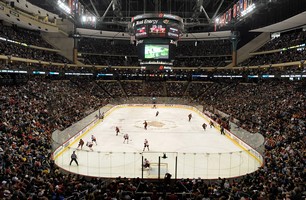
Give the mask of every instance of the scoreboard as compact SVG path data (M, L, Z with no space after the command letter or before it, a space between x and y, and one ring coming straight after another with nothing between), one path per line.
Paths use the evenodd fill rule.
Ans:
M173 64L177 42L180 38L184 30L183 21L179 16L169 14L155 13L145 13L147 14L138 15L132 18L131 22L129 25L130 34L135 38L138 51L138 60L140 61L140 65L147 67L149 66L151 67L170 66Z
M183 26L183 22L181 18L177 16L168 14L142 14L144 15L139 15L132 18L131 26L132 28L132 34L136 36L135 37L136 40L146 38L167 38L175 40L178 40L180 37L184 28Z

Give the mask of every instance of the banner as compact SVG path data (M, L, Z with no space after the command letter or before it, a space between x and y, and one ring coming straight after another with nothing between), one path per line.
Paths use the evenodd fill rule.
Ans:
M233 9L233 18L236 18L236 14L237 4L234 4Z
M248 6L248 0L244 0L244 3L243 10L246 10Z
M253 1L252 3L252 0L248 0L248 6L252 5Z
M242 13L243 12L244 0L240 0L239 5L240 6L239 13Z
M83 5L81 3L80 6L80 11L79 15L81 15L81 16L85 13L85 9Z
M69 0L68 3L69 8L72 10L72 0Z
M239 17L240 15L240 2L237 2L236 7L236 17Z

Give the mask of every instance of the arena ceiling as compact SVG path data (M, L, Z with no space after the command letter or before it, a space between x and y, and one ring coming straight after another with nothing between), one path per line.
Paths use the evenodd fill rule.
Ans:
M98 21L96 28L100 30L106 30L123 31L127 27L127 23L130 22L131 18L139 14L156 12L159 13L169 13L180 16L184 19L186 30L188 32L198 32L213 31L214 23L214 19L225 12L235 4L239 0L78 0L89 12L97 17ZM306 0L252 0L257 6L252 15L241 21L235 22L222 29L223 30L231 30L235 28L240 24L247 25L249 30L258 28L273 24L286 19L306 10ZM28 0L29 2L59 15L63 16L63 15L56 4L57 0Z
M215 15L228 9L235 0L165 0L103 0L105 1L97 0L80 0L84 6L93 13L102 17L110 3L113 2L113 5L120 4L122 17L127 18L135 16L140 14L156 12L169 13L179 16L183 18L197 19L201 19L201 22L208 22L205 11L210 19ZM106 15L110 17L116 16L116 12L111 9ZM201 11L201 5L203 8Z
M229 9L237 0L79 0L80 3L92 14L98 17L100 24L125 26L134 16L145 13L170 13L182 17L186 22L187 27L203 27L208 25L213 26L213 21L215 17ZM61 11L57 9L56 2L58 1L40 0L27 0L31 3L54 13L61 15Z

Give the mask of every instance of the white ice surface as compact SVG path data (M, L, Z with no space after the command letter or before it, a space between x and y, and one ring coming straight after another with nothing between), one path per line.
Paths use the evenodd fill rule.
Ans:
M233 177L243 175L255 171L260 165L260 163L225 136L220 134L218 130L209 127L208 123L202 116L188 109L165 107L158 106L157 110L150 107L128 107L116 109L101 122L82 137L85 142L90 141L91 135L95 135L97 139L97 145L94 144L92 152L84 145L83 149L77 151L79 166L74 163L69 166L71 152L78 146L78 141L72 144L61 156L56 159L56 164L62 168L71 172L90 176L101 177L127 177L131 178L135 177L154 178L158 178L158 163L160 158L160 177L163 177L166 172L172 173L172 177L183 178L204 178ZM142 157L148 159L152 164L151 169L142 171ZM145 138L149 141L150 151L143 151L143 144ZM123 134L129 133L130 139L129 144L124 144ZM148 123L148 129L144 130L143 123L146 119ZM120 129L120 133L116 137L115 128L117 125ZM208 125L206 131L203 130L202 125L204 122ZM192 113L193 116L190 122L188 120L188 113ZM166 153L167 159L162 159L163 153ZM155 117L156 111L159 111L159 116Z

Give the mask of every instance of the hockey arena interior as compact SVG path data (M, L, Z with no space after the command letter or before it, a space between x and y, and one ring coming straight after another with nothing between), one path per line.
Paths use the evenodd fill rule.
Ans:
M130 0L0 0L0 199L53 200L105 199L110 200L275 200L301 200L306 198L305 183L306 105L306 0L300 0Z

